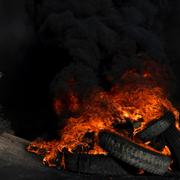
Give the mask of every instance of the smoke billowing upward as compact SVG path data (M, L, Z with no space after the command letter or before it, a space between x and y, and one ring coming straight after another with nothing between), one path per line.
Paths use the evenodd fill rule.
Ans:
M68 101L83 101L95 89L104 89L108 90L114 84L121 83L120 77L129 69L135 69L139 73L145 73L141 70L148 70L155 73L155 77L158 83L165 85L167 90L170 85L172 89L173 76L170 68L168 68L168 61L163 46L162 40L160 36L163 25L162 21L164 17L163 12L168 10L168 1L138 0L95 0L68 0L64 1L54 0L44 0L34 4L34 8L30 9L34 18L37 30L43 43L49 45L54 44L60 49L66 49L71 59L70 63L57 75L52 84L51 91L56 99L61 99L65 107ZM156 69L156 65L149 64L150 60L157 62L157 66L162 67L160 72Z

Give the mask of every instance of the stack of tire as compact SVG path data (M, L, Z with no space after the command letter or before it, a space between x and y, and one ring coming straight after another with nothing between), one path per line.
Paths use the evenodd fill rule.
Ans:
M136 168L142 169L146 172L158 175L165 175L170 174L169 168L172 162L172 157L161 153L159 150L155 151L150 148L145 148L147 147L141 145L132 139L127 138L118 134L104 130L99 133L99 145L105 150L109 153L109 155L120 161L124 162ZM137 134L137 138L141 140L141 142L145 142L149 141L153 142L153 139L157 139L157 137L163 137L163 147L168 146L171 152L174 152L175 156L173 159L177 158L178 163L180 166L180 153L177 151L180 151L180 132L175 128L174 121L175 123L174 116L168 111L163 117L158 120L154 121L147 126L144 130ZM162 141L162 138L159 139Z

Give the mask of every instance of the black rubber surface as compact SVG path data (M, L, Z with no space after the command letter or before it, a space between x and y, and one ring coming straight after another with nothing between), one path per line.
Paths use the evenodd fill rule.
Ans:
M102 155L97 155L79 154L75 154L65 153L65 158L66 170L74 172L89 174L94 174L103 175L108 176L106 175L115 176L124 176L129 174L121 167L121 166L116 160L108 156Z
M146 141L150 140L157 136L161 134L169 128L172 123L173 125L174 120L174 117L172 113L168 112L164 115L164 116L157 121L154 122L148 125L148 127L144 129L144 130L137 134L137 138L138 137L143 140Z
M123 137L113 133L105 131L101 131L99 135L99 142L100 146L106 150L113 156L118 159L123 161L138 168L141 168L148 172L155 174L162 175L166 173L171 163L171 159L169 157L144 148L141 146L134 143L129 140L128 140Z
M180 170L180 132L176 129L174 125L173 125L171 126L170 126L164 134L164 136L168 144L168 146L175 157L174 159L177 163L179 167L178 167Z

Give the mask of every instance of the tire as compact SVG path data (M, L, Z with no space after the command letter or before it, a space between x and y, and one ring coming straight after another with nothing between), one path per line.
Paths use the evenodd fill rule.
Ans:
M173 122L175 121L174 118L173 114L169 112L167 113L161 118L159 120L152 123L148 125L148 127L143 130L144 131L139 132L136 136L142 140L145 141L152 140L153 138L158 136L168 129Z
M113 133L105 131L103 131L99 133L99 145L104 149L109 152L112 156L129 164L137 168L141 168L148 172L159 175L163 175L164 174L168 171L168 167L170 166L171 162L171 158L169 157L156 152L152 151L134 143L129 140L128 140L123 137Z
M180 169L180 134L179 129L178 131L174 125L172 125L172 127L171 125L169 129L168 127L168 129L164 134L164 136L173 154L174 158L176 161L178 165L178 169Z
M124 170L119 162L117 162L117 160L111 157L103 155L98 155L80 154L76 153L78 154L65 153L65 164L66 170L78 173L87 174L94 174L106 176L128 176L129 174Z

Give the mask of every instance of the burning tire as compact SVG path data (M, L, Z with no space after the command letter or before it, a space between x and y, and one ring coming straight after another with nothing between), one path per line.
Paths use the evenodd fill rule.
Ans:
M171 163L171 159L169 157L156 152L152 151L134 143L129 140L128 140L123 137L116 134L110 132L102 131L99 135L99 142L100 146L110 153L110 154L118 159L123 161L138 168L144 169L146 171L155 174L162 175L166 173Z
M180 169L180 133L173 124L164 134L166 141L168 142L168 146L172 149L173 155L174 155Z
M148 127L146 128L141 132L137 134L137 138L138 137L143 140L146 141L150 140L155 137L161 134L169 128L170 126L174 121L174 117L172 113L169 112L167 113L161 118L159 120L152 123L148 125Z

